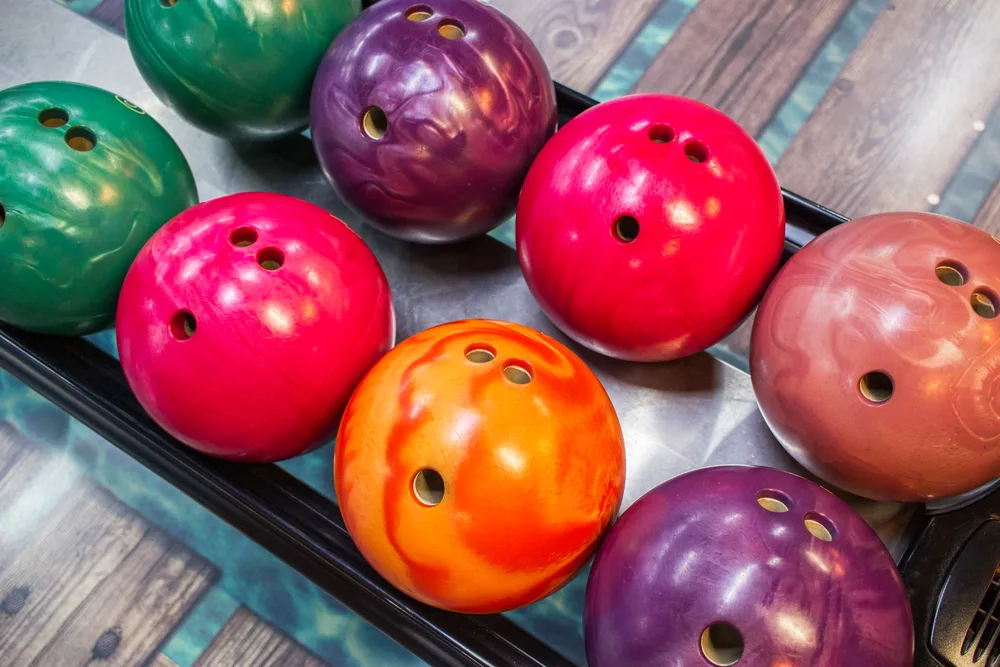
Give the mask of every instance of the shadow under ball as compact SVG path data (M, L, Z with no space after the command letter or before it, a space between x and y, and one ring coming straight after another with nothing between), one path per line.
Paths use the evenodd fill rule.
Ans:
M973 489L1000 475L1000 321L996 317L1000 304L1000 242L982 230L956 220L927 213L888 213L859 218L828 231L794 255L772 282L757 311L751 341L751 377L761 411L778 440L805 467L828 482L853 493L878 500L921 501L953 496Z
M341 29L360 12L360 0L296 0L290 3L283 0L125 0L125 27L130 49L140 73L159 99L190 123L209 133L235 140L270 140L300 132L307 127L310 90L317 68L328 46Z
M36 82L0 91L0 257L0 321L41 334L84 335L113 326L119 292L133 259L153 233L174 216L198 202L193 175L180 149L163 127L132 102L99 88L67 82Z
M496 9L475 0L383 0L367 10L336 38L318 71L311 101L311 133L321 166L337 193L368 222L385 233L412 241L435 243L455 241L484 234L513 216L520 187L532 161L556 128L557 114L554 86L542 57L523 30Z

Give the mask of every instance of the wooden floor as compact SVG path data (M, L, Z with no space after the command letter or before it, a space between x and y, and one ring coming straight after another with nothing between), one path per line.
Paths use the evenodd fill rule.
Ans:
M234 665L252 665L262 667L323 667L323 663L307 651L273 629L244 607L237 611L196 663L194 667L230 667Z
M980 125L1000 100L1000 77L995 76L1000 57L1000 3L990 0L921 0L917 2L899 2L881 14L828 93L777 165L780 179L785 186L853 217L888 210L930 210L935 204L978 135Z
M702 0L644 74L635 88L635 92L666 92L698 99L723 111L738 121L752 135L757 136L774 114L815 54L852 4L852 0L812 0L745 2L726 0Z
M133 667L144 665L170 667L174 664L159 652L167 639L218 578L217 568L47 451L18 434L10 425L0 423L0 666ZM243 607L236 612L195 664L199 667L322 667L322 662Z
M525 29L544 55L555 78L569 87L585 92L591 89L660 4L660 0L491 0L490 4L498 7Z
M977 213L974 223L994 235L1000 235L1000 181L994 187L992 191Z

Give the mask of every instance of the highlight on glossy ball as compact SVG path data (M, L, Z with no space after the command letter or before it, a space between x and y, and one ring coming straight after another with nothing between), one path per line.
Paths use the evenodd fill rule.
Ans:
M416 242L444 243L482 235L513 216L519 189L531 163L556 128L557 114L554 85L541 55L525 32L496 8L474 0L382 0L363 12L333 43L317 73L313 89L310 116L313 145L326 176L340 196L373 226L391 235ZM414 86L414 77L434 84Z
M1000 300L1000 244L984 231L963 222L927 213L887 213L860 218L832 229L795 254L774 280L755 315L750 360L754 390L763 416L785 449L814 474L834 485L861 496L882 500L922 502L968 492L1000 476L1000 421L993 387L1000 381L1000 350L994 343L998 331L995 317Z
M160 226L198 201L192 172L176 143L152 117L130 101L98 88L67 82L37 82L0 90L0 127L5 135L0 144L0 234L0 321L28 330L46 334L83 335L112 326L118 294L129 267L141 247Z
M124 374L141 404L164 429L186 444L209 455L237 461L274 462L304 453L332 439L349 395L370 367L394 343L394 318L388 284L378 262L357 234L321 207L291 197L265 193L247 193L218 198L187 210L160 230L140 252L125 281L118 308L117 339Z
M622 514L599 549L588 579L584 618L586 652L590 667L658 667L665 665L732 667L768 665L799 667L840 667L848 665L878 665L882 667L913 667L913 625L907 593L893 560L875 532L845 502L814 483L783 471L760 467L724 466L697 470L669 480L647 493Z
M531 167L520 195L516 224L517 251L526 282L546 314L567 336L600 353L629 361L665 361L696 353L717 343L739 325L760 298L779 264L784 245L784 207L775 174L756 142L737 123L720 112L694 100L666 95L635 95L600 104L569 122L547 143Z
M362 553L381 575L412 597L437 607L467 613L496 613L527 605L559 589L586 562L617 511L623 495L625 463L621 428L609 398L597 378L578 357L558 342L530 328L506 322L470 319L434 327L400 343L373 367L352 396L340 425L335 452L335 482L338 501L348 529Z
M338 32L359 13L358 0L299 0L291 3L280 0L254 0L253 4L207 0L125 0L125 26L130 49L143 78L158 97L191 124L216 135L237 140L269 140L299 133L308 125L308 105L312 82L322 56Z

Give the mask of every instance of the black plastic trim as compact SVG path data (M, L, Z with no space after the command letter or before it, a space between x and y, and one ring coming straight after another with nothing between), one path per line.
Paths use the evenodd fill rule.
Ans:
M971 662L971 655L958 659L962 637L960 632L947 633L949 628L967 628L986 589L982 582L987 582L1000 562L1000 551L993 551L969 541L985 526L1000 519L1000 491L994 491L971 505L944 514L918 517L911 529L915 536L899 567L911 601L916 635L915 667L963 667ZM951 581L951 588L967 586L978 578L981 583L970 590L947 590ZM962 556L971 543L980 552L971 558ZM936 636L937 647L932 646L932 638ZM958 599L963 594L964 601Z

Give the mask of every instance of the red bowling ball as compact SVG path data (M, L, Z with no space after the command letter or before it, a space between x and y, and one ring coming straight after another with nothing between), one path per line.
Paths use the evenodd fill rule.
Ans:
M141 250L126 278L117 310L117 339L124 372L140 403L163 428L191 447L220 458L252 462L268 462L295 456L322 444L333 435L350 394L367 370L393 345L394 317L388 283L375 257L356 233L325 210L290 196L250 193L219 198L188 209L161 228Z
M601 104L571 121L550 140L533 165L521 193L516 222L517 249L526 281L545 312L565 333L583 345L610 356L633 361L664 361L689 355L712 346L734 329L754 306L777 269L783 249L785 217L781 193L774 172L753 139L726 115L694 100L664 95L637 95Z

